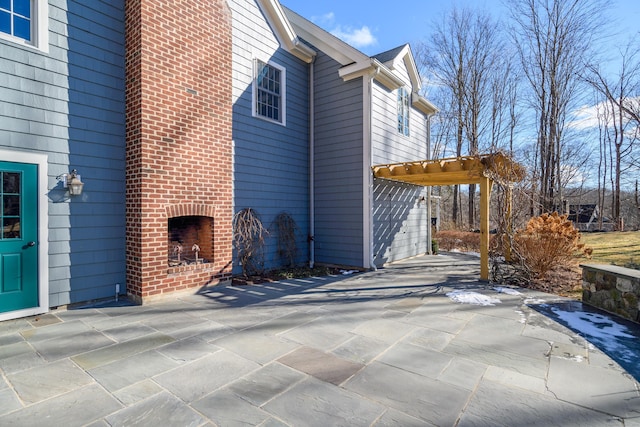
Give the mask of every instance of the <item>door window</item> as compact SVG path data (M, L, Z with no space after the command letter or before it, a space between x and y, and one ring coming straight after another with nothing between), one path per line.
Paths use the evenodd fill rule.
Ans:
M0 239L19 239L22 237L21 230L21 196L20 192L21 186L21 173L17 172L1 172L2 177L0 190L2 207L1 214L2 218L2 232Z

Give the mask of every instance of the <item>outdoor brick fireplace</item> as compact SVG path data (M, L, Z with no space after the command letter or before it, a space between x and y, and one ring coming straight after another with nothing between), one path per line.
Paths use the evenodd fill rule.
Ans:
M231 16L224 0L126 0L126 44L127 196L126 210L127 254L127 293L139 303L179 291L193 292L202 287L230 279L232 255L232 193Z
M194 266L211 262L213 258L213 234L212 217L198 216L181 216L168 219L168 263L169 267L177 267Z

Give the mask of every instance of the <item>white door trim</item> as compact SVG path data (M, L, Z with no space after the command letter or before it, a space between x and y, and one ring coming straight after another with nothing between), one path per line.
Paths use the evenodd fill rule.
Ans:
M46 154L15 150L0 149L0 160L10 162L33 164L38 166L37 188L38 200L38 212L37 216L38 230L38 306L31 308L0 313L0 321L41 314L49 311L49 293L48 226L48 188L47 184L48 178L48 157Z

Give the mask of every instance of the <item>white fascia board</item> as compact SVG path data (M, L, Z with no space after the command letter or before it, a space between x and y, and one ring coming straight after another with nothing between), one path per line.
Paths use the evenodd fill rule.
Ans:
M307 20L289 9L285 9L286 15L298 35L342 65L346 65L366 61L370 58L363 53Z
M393 60L385 63L389 68L393 71L397 70L402 61L408 73L412 88L413 92L419 92L422 86L422 84L412 52L408 43Z
M412 106L424 113L428 115L435 114L440 111L437 107L422 96L415 92L414 92L412 96Z
M368 57L366 61L358 62L353 62L348 65L341 67L338 71L339 76L345 81L348 81L361 76L372 74L375 70L373 66L372 68L371 62Z
M413 91L416 92L420 91L422 84L415 61L412 52L407 44L407 52L404 57L405 66L408 72L412 85Z
M307 63L311 63L316 54L314 50L300 41L293 27L286 16L282 7L277 0L256 0L257 4L264 15L278 40L281 46L293 55Z
M366 62L354 63L344 67L339 70L339 75L345 82L358 77L367 75L372 77L390 90L394 90L400 87L404 86L404 82L399 78L387 67L376 59L370 58Z

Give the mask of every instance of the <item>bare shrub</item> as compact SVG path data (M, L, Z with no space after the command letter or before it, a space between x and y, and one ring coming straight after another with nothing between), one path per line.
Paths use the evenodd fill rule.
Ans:
M237 253L238 260L242 268L244 277L262 273L264 269L264 237L269 232L265 229L259 216L255 210L250 208L245 208L235 214L233 220L233 243Z
M282 212L274 219L274 225L277 229L278 255L284 267L293 267L299 252L296 240L296 235L299 229L293 217L288 212Z
M568 219L566 215L559 215L555 212L551 214L545 214L530 219L525 228L515 233L513 244L516 261L522 263L531 274L533 278L544 278L547 272L559 266L564 265L575 264L577 256L590 256L592 250L580 242L580 233Z
M439 250L449 251L453 250L480 252L480 234L478 233L455 230L444 230L436 233L435 238L438 242Z

